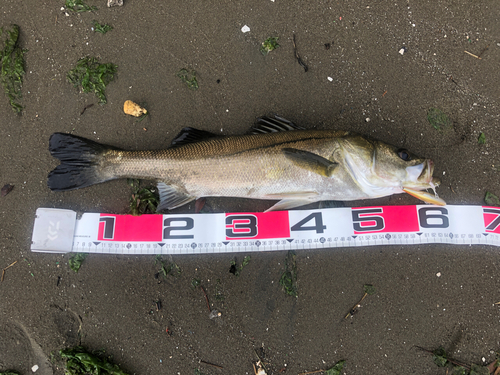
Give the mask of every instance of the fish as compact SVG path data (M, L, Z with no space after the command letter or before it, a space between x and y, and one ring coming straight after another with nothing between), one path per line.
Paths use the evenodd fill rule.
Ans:
M210 132L189 127L182 129L167 148L159 150L129 151L103 144L71 134L59 133L52 134L49 141L49 150L52 156L60 160L60 164L48 174L48 187L54 191L65 191L82 188L114 179L127 178L157 180L160 201L158 211L172 210L201 197L236 197L278 201L267 210L288 210L315 202L328 201L349 201L384 197L395 194L407 193L427 203L445 206L445 201L438 197L435 189L441 181L433 176L434 164L431 159L421 158L406 150L360 134L338 130L307 130L281 117L260 117L249 133L244 135L222 136Z

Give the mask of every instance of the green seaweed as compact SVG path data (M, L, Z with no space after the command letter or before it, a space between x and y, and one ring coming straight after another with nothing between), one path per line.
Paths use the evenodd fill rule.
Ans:
M478 138L478 144L485 144L486 142L486 138L484 133L482 132L481 132Z
M81 12L96 11L98 8L94 6L89 6L85 4L83 0L66 0L65 5L66 8L71 11L79 13Z
M476 364L472 364L471 367L469 375L490 375L490 372L487 366L481 366Z
M139 216L143 214L150 213L155 213L157 209L159 202L159 196L156 188L152 186L140 188L141 181L137 179L127 179L128 184L133 188L130 200L129 213L135 216Z
M244 267L250 262L251 257L249 256L245 256L241 265L242 266L238 266L235 260L232 260L231 262L230 273L232 273L236 276L239 276Z
M452 367L451 375L489 375L490 373L489 366L480 365L474 364L469 365L451 358L449 358L444 348L440 347L433 351L418 347L420 349L424 351L433 355L433 360L435 364L439 367ZM495 362L494 371L496 367L497 367Z
M70 70L67 75L68 81L73 84L75 88L81 87L84 93L94 92L99 99L101 104L105 104L107 102L105 94L105 87L112 81L117 70L117 66L111 63L101 64L99 63L97 58L86 57L79 60L78 61L74 69Z
M364 288L364 292L368 295L373 295L376 291L375 287L373 285L369 284L366 284L362 287Z
M98 32L102 34L106 34L107 32L112 30L114 28L110 25L106 24L101 24L94 20L92 24L93 24L94 32Z
M443 130L451 126L452 123L448 116L441 110L437 108L430 108L427 113L427 118L430 124L437 130Z
M194 290L195 289L199 286L201 285L201 280L199 279L193 278L191 281L191 286Z
M342 361L339 361L331 368L325 371L324 375L339 375L342 373L343 367L345 363L345 360L340 360Z
M191 89L193 90L197 90L199 88L196 76L196 71L192 70L190 73L187 69L181 69L177 74L177 75L181 80L183 82Z
M297 273L296 256L293 251L289 251L286 259L285 260L285 270L282 274L279 282L283 287L286 294L297 298Z
M83 262L88 254L84 253L75 253L70 257L68 262L70 267L74 272L78 272Z
M96 355L89 352L81 346L77 346L73 348L60 350L60 354L63 359L66 359L66 375L105 375L107 374L112 375L128 375L116 365L111 363L106 359L100 358Z
M180 276L182 272L179 266L175 263L168 263L165 261L163 261L161 255L157 255L155 261L155 265L160 262L160 269L158 273L162 273L165 278L170 274L171 275L175 277L176 277Z
M500 200L497 196L492 193L488 191L487 191L484 199L486 204L490 206L500 206Z
M279 47L278 40L280 38L276 37L269 37L263 42L260 48L260 52L264 55L266 55L275 49Z
M4 29L0 27L0 42L3 47L0 53L0 79L6 95L14 112L19 113L23 110L23 106L19 102L22 97L21 87L23 82L23 77L25 73L24 60L24 54L28 50L24 50L17 46L20 30L18 25L11 25L11 29L6 31L4 35Z
M439 367L443 367L447 365L448 362L447 355L443 347L439 347L439 348L433 351L433 360L435 364Z
M216 280L215 291L215 299L219 301L224 301L225 299L225 297L223 291L223 287L220 279L218 279Z

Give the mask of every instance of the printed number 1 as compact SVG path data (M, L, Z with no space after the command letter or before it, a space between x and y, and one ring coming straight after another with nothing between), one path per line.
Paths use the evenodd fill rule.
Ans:
M103 234L103 239L106 240L111 240L115 237L114 236L115 217L101 217L98 222L102 222L104 223Z

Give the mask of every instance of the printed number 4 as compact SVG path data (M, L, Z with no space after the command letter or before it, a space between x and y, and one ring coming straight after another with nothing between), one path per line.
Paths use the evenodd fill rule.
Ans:
M309 215L291 227L291 231L304 231L315 230L317 234L318 233L324 233L325 228L326 230L326 225L323 225L322 214L319 212L316 213L313 213ZM305 226L305 224L311 221L314 220L314 225Z

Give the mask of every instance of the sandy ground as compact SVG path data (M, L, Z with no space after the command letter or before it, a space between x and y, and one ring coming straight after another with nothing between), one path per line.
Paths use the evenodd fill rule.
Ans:
M324 250L297 252L298 298L287 297L278 283L287 253L256 253L238 278L227 271L235 255L177 256L170 259L182 269L181 277L154 278L158 270L153 257L90 255L77 274L68 268L68 256L29 253L35 209L39 207L67 208L87 212L127 213L130 188L121 180L67 193L52 193L46 186L46 174L58 164L48 153L48 137L54 132L69 132L129 149L163 148L182 127L189 126L225 134L245 133L258 116L277 113L305 127L348 129L367 134L433 159L443 182L439 195L451 204L482 204L486 190L499 194L499 115L500 3L496 1L270 1L126 1L123 7L107 8L104 0L89 0L99 11L65 16L62 0L1 0L0 25L18 24L21 29L20 46L27 49L22 117L14 114L2 93L0 97L0 185L14 184L14 191L0 199L0 269L17 260L0 285L0 371L11 369L27 375L36 363L40 374L62 374L60 364L50 365L50 353L80 343L93 350L104 349L129 374L194 374L198 368L205 374L253 374L254 350L263 346L270 374L302 372L325 368L344 358L344 374L445 374L428 355L414 348L444 346L452 356L467 362L493 361L500 345L499 277L500 259L497 248L435 245ZM100 107L94 94L81 94L66 81L66 73L85 55L118 65L117 78L106 88L108 103ZM146 103L151 115L140 124L121 112L125 99ZM426 113L433 106L446 112L454 124L440 133L427 122ZM347 322L341 319L362 295L362 286L370 282L378 292L366 299L360 312ZM223 315L210 320L203 293L190 287L192 278L200 278L214 307ZM189 90L175 74L184 67L198 72L199 90ZM280 47L264 58L259 51L260 43L269 36L278 36ZM227 199L219 203L224 210L251 209L256 205ZM400 196L376 200L376 204L416 204L415 198ZM90 30L92 19L115 27L104 36ZM306 74L294 57L292 36L295 32L299 54L310 69ZM476 142L481 131L487 136L484 146ZM222 366L221 370L199 362L209 362ZM163 306L158 312L153 304L159 299ZM247 24L252 31L244 34L240 29ZM481 60L466 54L464 50L481 56ZM80 115L84 106L96 104Z

